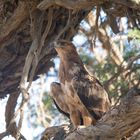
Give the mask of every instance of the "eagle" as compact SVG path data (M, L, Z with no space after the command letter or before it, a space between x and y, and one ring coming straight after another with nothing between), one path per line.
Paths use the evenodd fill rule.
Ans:
M51 85L51 91L50 95L51 95L59 111L69 117L73 125L76 127L80 125L86 125L84 126L94 125L97 121L99 119L103 116L102 115L110 109L110 101L107 92L95 76L91 75L85 67L76 50L75 46L70 42L60 41L62 42L56 43L55 43L54 47L57 52L59 57L60 57L59 76L60 83L54 82Z

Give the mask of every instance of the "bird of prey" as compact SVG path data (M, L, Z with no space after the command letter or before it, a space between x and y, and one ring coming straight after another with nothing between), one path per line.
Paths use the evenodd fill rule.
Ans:
M55 48L60 58L59 75L59 77L60 83L53 82L51 85L51 95L57 106L62 113L69 117L75 127L82 125L89 126L87 125L95 124L98 119L100 119L103 114L104 113L109 110L110 106L110 101L107 93L103 87L97 79L88 72L80 58L77 52L75 46L71 43L65 42L61 42L57 44L55 44Z

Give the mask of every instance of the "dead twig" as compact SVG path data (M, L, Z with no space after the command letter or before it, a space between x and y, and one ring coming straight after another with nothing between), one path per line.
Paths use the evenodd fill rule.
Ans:
M57 36L55 40L56 41L58 41L62 35L62 34L66 32L67 28L68 30L71 24L71 10L69 10L69 14L66 26L63 28Z
M38 64L40 55L42 48L43 47L47 36L50 30L52 23L53 13L53 9L51 8L49 8L48 13L48 22L45 30L41 38L41 41L38 47L34 53L35 59L33 61L32 67L30 75L29 82L27 89L28 90L30 88L33 78L36 68Z
M140 59L140 54L137 55L137 56L130 58L129 62L128 62L126 67L124 67L123 62L118 69L118 72L113 75L110 79L105 82L104 86L107 87L111 84L109 83L112 83L119 75L124 74L122 73L130 69L134 62L135 61L139 59ZM125 75L127 74L126 72Z
M15 111L15 108L17 104L17 100L20 94L18 93L14 93L10 95L7 102L6 106L5 117L6 127L6 131L0 134L0 139L1 139L9 135L12 135L15 139L16 137L17 131L18 129L16 125L15 116L14 117L15 113L14 115ZM22 140L26 140L24 136L20 133L19 134L19 138L22 138Z
M51 7L48 11L48 23L44 32L42 36L41 38L41 30L40 25L40 24L42 25L43 24L44 14L37 11L37 16L35 16L36 20L35 24L34 22L34 27L37 27L34 30L34 39L32 45L26 58L25 64L24 66L23 73L20 84L20 88L22 93L22 102L19 109L18 109L20 112L20 118L18 124L18 132L19 132L22 125L23 115L24 111L24 107L26 103L28 100L28 91L30 87L31 86L35 71L39 61L39 57L46 38L48 34L52 23L52 18L53 10ZM29 71L31 67L32 66L31 72L29 78ZM19 133L17 133L17 139L19 139ZM29 80L29 82L27 86L26 85L28 78ZM37 21L39 19L37 18L40 18L40 22ZM36 22L39 24L37 25L36 26ZM40 37L41 39L41 41L40 42ZM38 17L39 16L41 17Z
M0 140L1 140L5 137L9 135L8 131L4 131L6 132L0 133Z
M95 47L96 45L95 44L98 32L98 27L99 29L98 23L100 15L100 6L96 6L96 13L95 26L95 30L94 37L92 39L92 45L93 43Z

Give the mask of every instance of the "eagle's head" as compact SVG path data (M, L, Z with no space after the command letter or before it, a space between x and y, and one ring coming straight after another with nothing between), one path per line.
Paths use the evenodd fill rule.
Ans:
M54 44L55 49L60 57L62 57L74 54L74 55L78 55L76 49L72 43L63 41L64 42L59 42Z
M79 64L82 68L83 66L83 64L76 50L76 47L70 42L64 41L60 41L62 42L54 43L55 50L57 51L57 52L60 58L61 62L66 64L68 66L69 64L69 69L72 67L73 63Z

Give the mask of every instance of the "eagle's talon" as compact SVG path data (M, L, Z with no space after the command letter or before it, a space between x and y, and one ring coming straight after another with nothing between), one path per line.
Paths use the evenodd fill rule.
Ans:
M86 127L85 125L79 125L77 128L77 130L79 130Z

